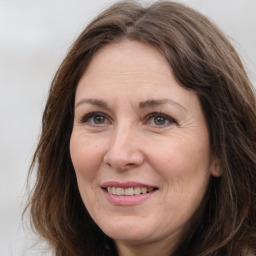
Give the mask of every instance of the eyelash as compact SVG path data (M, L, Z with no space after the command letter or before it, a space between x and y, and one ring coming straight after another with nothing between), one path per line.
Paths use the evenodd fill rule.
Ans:
M163 118L164 123L162 126L161 124L159 125L154 124L150 125L159 128L165 127L170 125L172 124L176 124L176 122L174 119L167 115L160 112L155 112L148 114L145 119L146 119L144 123L143 121L143 124L148 124L152 118L156 118L158 117ZM105 125L105 121L103 124L98 124L92 123L91 124L90 119L97 117L103 117L104 119L104 121L109 120L108 116L105 114L101 112L92 112L87 114L80 119L80 123L87 123L91 126L95 126L96 127L100 126ZM168 122L167 124L165 123Z
M89 113L82 117L80 121L82 123L90 123L90 119L93 118L98 117L96 116L101 117L105 117L103 118L108 119L108 117L106 116L107 115L101 112L92 112L90 113ZM92 126L97 126L100 124L89 124Z
M163 125L156 125L154 126L159 128L168 126L172 124L176 124L176 121L174 119L167 115L160 112L153 112L146 116L146 122L144 123L148 123L152 118L156 118L158 117L163 118L163 119L165 122L165 124ZM169 123L167 124L166 124L166 120Z

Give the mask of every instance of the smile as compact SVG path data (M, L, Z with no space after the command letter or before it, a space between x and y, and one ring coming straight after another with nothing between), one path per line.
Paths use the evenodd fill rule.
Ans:
M132 196L136 195L145 194L152 192L154 189L155 188L139 187L130 187L126 188L116 187L108 187L104 189L109 193L113 195L122 196Z
M146 200L152 197L159 189L158 187L147 184L143 184L138 182L123 182L109 181L109 182L102 183L101 188L105 195L107 200L112 204L119 206L133 206L138 205L142 203Z

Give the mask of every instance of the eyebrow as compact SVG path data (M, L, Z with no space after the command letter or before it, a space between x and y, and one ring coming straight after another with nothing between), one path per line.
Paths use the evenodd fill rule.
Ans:
M139 103L139 108L143 109L146 108L152 107L165 104L169 104L177 107L181 109L186 111L187 109L182 105L177 102L170 99L148 99L150 100L143 101ZM75 108L76 108L82 104L89 104L101 107L101 108L110 109L110 108L106 102L102 100L90 98L87 99L85 98L76 103Z
M83 99L76 103L75 107L76 109L79 105L87 103L85 104L89 104L97 106L104 108L109 109L109 107L107 103L105 101L97 99L93 99L89 98L90 99Z
M170 99L166 99L166 98L164 99L150 99L143 102L140 102L139 105L140 108L144 108L151 107L159 105L168 104L175 106L181 109L186 111L187 110L185 106L182 105L177 102Z

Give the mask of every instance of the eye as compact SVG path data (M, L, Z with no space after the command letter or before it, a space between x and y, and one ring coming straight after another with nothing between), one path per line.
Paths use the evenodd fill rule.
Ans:
M169 116L162 113L158 113L154 112L156 113L150 113L147 117L146 124L148 124L155 127L165 127L170 125L176 123L174 119Z
M82 123L86 123L91 126L101 126L109 123L109 122L105 114L100 112L94 112L90 113L84 116L81 120Z

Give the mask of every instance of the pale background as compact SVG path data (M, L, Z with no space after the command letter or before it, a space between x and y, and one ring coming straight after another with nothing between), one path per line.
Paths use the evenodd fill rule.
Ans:
M30 230L26 227L27 219L22 223L21 217L25 199L25 182L28 168L40 131L40 121L48 90L51 80L58 66L67 52L68 48L84 27L93 17L107 6L115 1L97 0L0 0L0 84L1 88L0 99L0 191L0 256L42 255L43 250L39 251L39 247L31 247L35 241L32 236ZM190 0L178 2L184 2L197 9L212 19L231 39L242 59L254 84L256 79L256 0Z

